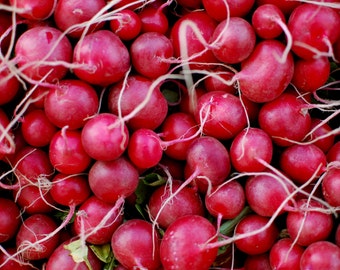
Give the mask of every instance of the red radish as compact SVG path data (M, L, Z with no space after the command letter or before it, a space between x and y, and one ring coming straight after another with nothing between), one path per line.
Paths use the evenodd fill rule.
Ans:
M329 162L340 161L340 142L335 142L332 147L331 147L327 153L327 161Z
M308 145L294 145L290 146L283 150L279 161L281 170L294 181L299 184L303 184L314 177L314 180L323 173L326 169L327 162L326 157L322 150L316 146L312 144Z
M166 34L168 30L169 24L167 16L164 14L163 9L162 7L156 7L148 6L144 8L138 13L138 15L141 21L141 32L145 33L148 32L155 32L163 34Z
M245 217L239 222L235 228L235 234L240 236L241 235L249 235L235 241L236 247L243 252L250 255L257 255L269 251L275 242L279 232L278 229L274 223L267 225L270 220L269 218L260 216L255 214L252 214Z
M16 203L13 201L9 199L4 198L0 198L0 217L1 221L0 228L0 243L6 242L14 237L21 223L20 214L20 210Z
M29 0L9 0L10 5L17 8L21 10L23 10L17 13L22 17L31 20L45 20L51 16L54 12L56 4L56 0L48 0L44 1L34 0L33 1Z
M270 250L269 255L270 264L273 269L283 269L300 270L300 260L302 255L304 251L304 248L296 244L289 238L282 238L275 243Z
M66 65L70 63L72 59L72 47L70 41L63 35L61 31L53 27L47 26L37 26L25 31L18 39L15 46L15 55L18 66L22 74L33 80L40 80L44 78L47 82L54 82L63 78L66 74L68 70ZM62 64L58 62L64 62Z
M22 259L17 253L16 249L12 247L8 247L7 249L6 247L6 254L4 251L0 251L0 266L2 270L32 270L36 269L30 262Z
M177 4L178 4L183 7L194 10L200 8L202 3L202 0L177 0Z
M176 112L178 113L173 113L166 117L161 127L160 136L164 142L165 145L167 145L164 151L166 155L172 158L180 160L186 160L187 151L194 138L193 138L198 131L197 125L193 116L189 114L181 112ZM170 142L175 140L179 141L174 144L168 143L169 145L165 142ZM181 141L182 138L186 140ZM186 139L191 138L193 139Z
M73 245L77 246L77 240L71 239L61 243L53 252L47 261L45 268L47 270L58 270L62 266L64 270L74 270L72 269L85 270L89 269L95 270L99 270L103 268L103 264L98 258L88 245L81 246L78 250L72 250ZM80 258L78 257L83 255L77 254L77 251L79 252L83 251L85 253L86 251L86 258L82 257Z
M15 153L16 147L13 140L12 135L13 137L13 133L10 128L10 122L8 117L6 113L0 108L0 129L1 133L0 140L0 159L1 159L8 155L13 154Z
M327 170L323 176L322 181L322 190L324 198L329 204L335 207L340 207L340 200L339 196L340 188L340 169L336 167Z
M269 257L268 253L262 253L264 254L252 255L248 255L245 259L244 266L244 270L272 270L272 268L270 265Z
M105 86L115 83L123 79L130 67L130 56L127 48L117 35L108 30L100 30L89 34L76 43L73 53L73 64L75 65L74 72L77 77L82 80L91 84ZM96 47L105 48L105 50L95 50L92 48L98 48Z
M278 7L285 15L289 15L295 8L301 4L302 3L298 1L284 0L256 0L256 2L259 6L261 5L268 4L272 4Z
M230 139L236 136L240 131L246 127L247 121L245 110L240 100L237 96L221 91L217 92L213 91L202 95L198 100L197 107L194 114L197 123L200 123L203 127L204 134L223 140Z
M340 248L331 242L325 241L319 241L309 245L305 250L301 258L300 265L301 269L321 269L336 270L340 268Z
M20 89L20 85L18 80L16 77L12 76L10 71L6 68L1 67L0 70L0 104L1 106L8 103L14 99L17 94L18 94Z
M123 221L123 217L120 212L121 202L114 204L105 202L96 197L97 196L92 195L80 206L75 218L73 225L74 232L79 236L85 239L88 243L96 245L101 245L110 243L111 237L114 232Z
M14 160L14 164L12 164L15 168L14 172L20 183L22 185L33 183L34 185L40 181L44 181L44 178L49 178L53 173L53 167L50 161L47 153L40 148L31 147L27 146L22 149L16 153Z
M121 157L117 159L112 161L96 161L91 167L89 171L88 177L88 181L91 189L94 194L100 199L106 202L111 203L115 203L120 197L125 198L129 196L134 193L138 185L139 181L139 175L138 171L132 164L129 160L124 157Z
M162 158L163 151L160 139L158 135L154 131L147 129L142 128L133 132L130 137L129 144L127 150L128 155L130 159L135 166L139 168L144 169L150 168L156 166Z
M108 107L110 112L125 117L127 126L134 130L141 128L148 128L153 130L160 126L166 117L168 110L167 102L160 90L159 86L154 86L153 81L142 76L138 75L130 75L125 83L124 81L112 86L109 91L108 102Z
M321 211L325 208L319 202L312 200L308 201L308 199L301 199L297 201L296 210L290 211L287 216L286 220L286 224L288 232L293 241L302 246L307 246L315 242L328 239L331 233L333 226L333 217L328 213Z
M159 269L161 264L159 255L160 235L156 232L155 234L151 223L147 221L138 219L132 219L125 222L117 228L112 237L111 242L112 252L115 257L122 265L128 269L148 269L153 270Z
M81 132L81 141L84 149L87 154L91 157L97 160L113 160L121 156L124 152L127 147L129 139L129 135L128 130L125 124L119 120L118 116L110 113L101 113L90 119L84 126Z
M291 82L299 91L304 92L315 92L319 88L323 86L327 81L330 75L330 63L327 57L318 57L320 58L304 60L306 59L299 59L295 61L294 68L294 74Z
M240 214L244 207L246 202L245 192L242 186L239 182L235 181L231 181L229 182L225 182L217 186L212 187L211 193L206 194L205 199L205 205L210 214L217 218L220 214L223 219L232 219L236 217Z
M276 5L272 4L264 4L257 7L253 13L251 21L255 31L258 36L264 39L273 39L279 37L283 31L281 24L285 23L286 19L282 11Z
M81 135L81 131L77 130L72 130L62 129L54 134L49 146L49 152L48 152L51 163L56 170L62 173L67 174L75 174L84 172L89 166L92 160L83 147Z
M257 128L247 128L242 131L236 135L232 142L230 149L230 154L231 162L233 166L237 171L242 172L258 172L262 171L266 168L264 164L259 162L261 160L269 164L270 164L272 159L273 153L273 147L272 140L266 132L261 129Z
M210 71L213 73L209 76L205 78L204 82L204 86L205 90L209 92L214 91L224 91L231 94L235 94L236 90L234 86L232 85L228 85L224 82L230 81L232 78L234 74L226 69L227 68L219 67L218 65L218 67Z
M166 74L170 68L170 58L173 57L173 47L171 41L164 35L157 32L147 32L138 36L133 42L130 47L130 54L133 67L134 67L139 74L152 79L155 79L162 75Z
M195 139L192 143L188 150L187 157L187 162L185 166L185 175L187 179L191 176L195 176L195 182L202 192L210 185L217 185L222 183L228 176L231 170L230 158L228 151L225 147L220 141L213 137L208 136L204 136Z
M311 59L315 56L320 56L322 55L331 56L329 51L340 36L340 31L338 26L340 23L340 17L336 10L329 7L307 3L305 3L295 8L291 14L288 21L288 27L291 33L293 40L292 50L295 54L304 59Z
M90 85L80 80L69 79L60 81L57 86L48 90L48 93L45 98L44 108L45 108L46 115L53 124L60 128L66 126L70 129L77 129L83 127L87 119L97 113L99 106L98 95L94 88Z
M311 141L315 145L321 149L326 155L328 152L332 147L335 143L335 134L332 134L333 129L332 128L329 124L318 118L312 118L310 135L308 137L307 141Z
M50 142L52 138L57 131L57 127L53 124L50 121L43 110L38 109L36 110L32 110L25 114L21 121L21 131L26 142L30 145L36 147L40 147L47 146Z
M205 11L198 11L189 13L183 16L178 20L175 23L171 29L170 38L172 40L174 48L174 57L181 57L181 61L191 61L201 63L212 63L217 62L216 59L211 50L207 49L207 44L203 44L209 42L217 25L216 21L209 16ZM190 68L201 68L205 69L207 67L204 65L194 64L190 64Z
M115 14L115 16L110 22L110 28L115 34L119 36L119 38L125 41L128 40L132 40L134 39L140 34L142 26L142 23L138 15L133 11L129 9L124 9Z
M91 194L91 190L88 181L87 177L83 175L67 175L59 173L60 174L56 174L52 180L52 186L50 190L50 193L55 202L61 205L68 206L75 205L79 205L83 203Z
M1 39L0 50L4 55L8 53L8 51L10 44L10 37L8 34L6 37L6 33L8 30L12 25L12 18L11 13L4 11L1 10L0 13L0 35ZM0 1L1 4L4 1Z
M209 248L205 244L211 243L215 243L217 240L215 227L204 217L195 215L187 215L179 218L170 225L165 232L160 247L160 256L162 264L165 270L170 269L184 269L189 268L193 270L200 270L209 269L217 255L218 249L217 247Z
M234 64L239 63L247 58L252 52L255 46L256 38L255 32L251 25L245 19L238 17L232 17L227 20L224 20L218 24L213 33L211 41L213 45L212 51L217 59L224 63L230 64Z
M288 200L290 195L293 190L292 185L285 180L276 175L272 175L267 173L263 173L249 177L246 182L245 187L245 191L246 199L249 205L256 214L263 216L270 217L276 214L276 215L284 213L287 209L287 206L293 201Z
M13 195L15 201L18 206L23 209L25 213L30 215L35 214L44 214L51 213L55 204L55 202L50 193L48 187L44 187L42 183L41 187L36 186L32 185L23 186L18 189L14 190Z
M103 27L104 23L97 20L92 20L92 24L85 25L89 28L85 28L82 24L89 21L98 13L104 8L106 4L105 0L86 1L68 0L58 0L55 9L54 16L54 20L58 28L73 38L80 38L84 31L85 30L90 33Z
M265 131L272 139L275 144L281 146L288 146L294 143L288 140L298 141L297 142L301 141L310 130L311 124L311 117L309 113L305 108L306 104L292 93L285 92L273 101L265 103L260 109L258 117L258 121L261 129Z
M294 68L294 62L291 53L285 51L285 46L280 42L276 40L265 40L258 43L250 56L241 63L241 71L235 75L234 79L238 80L240 89L243 95L252 101L262 103L271 101L277 98L282 94L289 84L293 76Z
M214 0L216 1L211 0L202 0L202 2L203 6L209 15L210 16L216 20L221 21L230 17L243 17L247 15L250 11L252 8L256 0Z
M59 233L54 231L57 229L57 225L55 221L47 215L40 214L36 214L28 217L23 223L20 227L18 232L16 236L16 245L18 250L23 258L29 260L38 260L48 258L59 244Z
M185 187L171 199L170 203L165 203L168 198L172 195L172 193L179 189L181 185L181 181L177 180L165 185L158 188L154 191L150 197L148 204L148 210L153 220L162 228L166 228L177 219L182 216L189 215L197 215L204 216L204 209L201 198L197 192L193 188L189 187Z

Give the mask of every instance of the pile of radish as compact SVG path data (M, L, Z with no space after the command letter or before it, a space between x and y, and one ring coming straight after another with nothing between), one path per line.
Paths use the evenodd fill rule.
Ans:
M0 269L145 269L149 270L188 269L194 270L217 269L304 269L340 269L340 100L338 96L340 82L340 2L335 0L70 0L0 0Z

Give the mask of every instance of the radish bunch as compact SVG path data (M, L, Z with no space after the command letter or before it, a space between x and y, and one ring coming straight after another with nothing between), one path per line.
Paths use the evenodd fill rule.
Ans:
M69 0L1 0L0 8L0 269L194 269L340 269L340 141L340 102L338 98L340 50L340 3L334 0L300 1L276 0L106 0L85 1Z

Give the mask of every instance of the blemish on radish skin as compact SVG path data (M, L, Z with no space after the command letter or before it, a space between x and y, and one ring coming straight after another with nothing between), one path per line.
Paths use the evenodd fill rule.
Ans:
M52 33L47 31L46 33L45 33L48 44L50 44L53 39L53 34Z
M73 14L78 15L83 15L83 10L81 9L74 9L72 12Z

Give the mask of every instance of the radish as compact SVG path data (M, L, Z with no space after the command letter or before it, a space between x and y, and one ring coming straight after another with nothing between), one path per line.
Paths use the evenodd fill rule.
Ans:
M318 241L308 246L302 255L301 259L300 264L301 269L325 269L334 270L339 269L340 265L340 248L333 243L326 241Z
M196 109L194 115L197 123L203 126L203 132L207 135L215 138L224 140L234 138L240 131L246 127L247 121L245 110L240 100L237 96L221 91L217 92L213 91L202 95L198 100Z
M234 86L232 85L228 85L223 82L228 81L229 81L233 78L233 73L229 71L225 68L221 66L217 66L217 67L211 70L212 74L204 79L203 84L204 82L204 87L207 92L216 91L224 91L231 94L236 94L236 90Z
M168 30L169 24L167 16L164 14L162 5L159 7L147 6L141 10L138 14L139 17L141 22L141 32L143 33L152 32L156 32L162 34L166 34Z
M83 127L86 122L86 120L97 113L99 106L98 94L92 86L80 80L73 80L63 80L58 83L58 86L48 90L48 93L45 98L44 107L46 115L53 124L60 128L66 126L70 129L77 129Z
M293 94L288 92L285 92L274 100L264 104L259 111L258 120L260 128L266 132L272 139L275 144L281 146L288 146L294 143L290 141L298 142L303 140L306 134L310 131L311 125L311 117L305 106L306 106L304 102ZM282 121L285 119L292 119L288 121Z
M2 222L1 221L0 230L0 243L6 242L14 237L21 223L20 216L20 211L18 206L12 200L4 198L0 198L0 218Z
M268 253L262 253L264 254L254 255L248 255L245 259L244 266L244 270L272 270L272 268L270 264L269 257Z
M304 251L304 248L296 244L289 238L282 238L275 243L272 247L269 253L269 258L271 267L275 269L285 269L300 270L300 262L302 255Z
M182 182L178 180L174 180L171 184L162 186L156 189L151 195L147 205L149 213L153 221L157 223L161 228L166 228L181 216L190 215L197 215L204 216L204 209L201 198L197 192L193 188L189 187L185 187L172 198L170 203L165 203L168 198L181 187Z
M130 159L135 166L142 169L147 169L156 166L160 161L162 157L163 151L160 140L158 136L153 130L147 129L142 128L137 130L131 135L127 151Z
M41 187L30 185L24 186L14 190L13 193L14 200L19 207L28 215L37 214L44 214L51 213L55 206L55 202L49 191L49 187L44 187L42 183Z
M329 162L336 161L340 161L340 142L335 142L331 147L327 153L327 161Z
M293 58L290 52L286 52L285 47L282 43L276 40L265 40L258 43L250 56L241 63L241 71L235 75L234 79L238 81L241 92L243 95L252 101L262 103L271 101L279 97L287 87L293 77L294 67L294 63Z
M245 193L244 189L240 183L236 181L227 181L221 184L213 186L210 193L205 194L205 205L208 211L212 216L217 217L221 216L221 218L226 219L232 219L237 217L241 212L246 204L246 200Z
M10 70L7 68L0 67L0 105L3 105L8 103L13 100L18 93L20 93L20 85L18 79L15 77L10 75Z
M269 164L271 162L273 154L273 146L272 141L268 134L261 129L257 128L246 128L236 135L232 142L230 149L230 154L231 162L233 166L237 171L242 172L257 172L262 171L266 168L264 164L259 162L259 160L263 161Z
M45 268L47 270L55 270L60 268L62 265L64 270L69 270L77 269L82 270L90 269L94 270L98 270L102 269L103 265L101 261L97 257L93 251L86 245L74 250L72 249L72 245L77 244L77 240L71 239L60 243L57 248L56 248L48 259ZM81 253L83 250L84 254Z
M226 19L230 16L231 17L245 17L252 8L255 2L255 0L243 0L239 1L233 0L219 0L215 1L209 0L202 0L202 2L203 6L209 15L213 18L218 21L221 21Z
M106 1L102 0L89 1L65 0L59 0L56 4L53 18L55 22L57 27L62 31L67 33L69 37L76 38L80 38L84 31L84 30L90 33L96 30L100 29L104 26L104 22L92 21L92 24L86 25L86 28L80 24L82 24L90 20L106 6Z
M165 145L169 142L177 140L177 143L168 143L164 151L166 155L172 158L180 160L185 160L186 158L188 149L199 129L198 130L197 124L193 116L187 113L177 112L169 115L165 118L162 124L159 137L160 136L164 142ZM180 140L183 138L185 140Z
M6 251L2 250L0 252L0 266L2 270L33 270L35 269L33 265L30 262L19 257L14 247L10 247L5 250Z
M311 59L315 56L319 56L323 55L328 56L332 56L331 50L332 46L338 39L340 35L340 31L338 27L340 23L340 17L336 10L329 7L307 3L297 6L290 16L288 22L288 27L291 33L293 40L292 50L295 54L304 59Z
M19 228L19 230L16 236L16 244L18 251L24 259L29 260L38 260L48 258L59 244L59 234L56 230L57 226L56 222L48 216L43 214L34 214L25 219L23 223Z
M124 78L125 73L130 69L130 56L128 50L124 44L119 38L119 37L109 30L100 30L89 34L82 39L79 40L75 46L73 52L73 64L76 66L73 71L78 78L84 81L95 85L106 86L119 81ZM105 48L105 50L92 50L98 47Z
M285 15L289 15L295 8L301 4L302 3L298 1L282 0L256 0L256 2L259 6L267 4L272 4L278 7Z
M65 77L68 71L68 68L72 60L72 46L69 40L63 35L61 31L56 28L48 26L38 26L27 30L19 37L15 45L15 57L20 73L29 79L36 81L43 79L48 82L55 82Z
M167 102L160 90L159 86L153 86L153 81L142 76L138 75L129 75L125 83L125 80L112 86L109 91L108 102L108 108L110 112L124 117L126 125L133 130L140 128L148 128L153 130L160 126L166 117L168 110Z
M321 149L326 155L335 143L335 139L336 135L332 134L333 128L327 123L321 119L317 118L312 118L311 129L307 141L311 141L315 145Z
M21 121L21 131L24 138L27 143L32 146L37 147L42 147L47 146L50 142L52 138L57 131L57 127L50 121L46 115L44 110L37 109L27 112L23 117Z
M91 167L89 171L88 178L88 182L90 186L92 192L100 199L108 203L114 203L120 198L125 198L129 196L134 193L137 188L139 181L139 175L138 171L128 159L124 157L120 157L115 160L111 161L96 161Z
M146 221L137 219L131 219L119 226L112 236L111 243L112 251L115 257L122 265L128 269L159 269L160 265L159 244L160 246L160 235L153 232L152 224Z
M140 35L135 39L131 45L130 50L131 60L133 66L139 74L152 79L155 79L162 75L166 74L170 68L170 64L169 60L173 55L173 46L170 40L164 35L160 33L156 32L147 32Z
M249 205L256 214L263 216L270 217L275 215L282 214L287 211L287 207L293 203L293 202L290 198L293 191L293 187L291 183L284 179L279 176L267 173L250 176L247 180L245 186L245 193L246 199Z
M258 36L264 39L273 39L279 37L283 31L282 26L286 20L284 15L280 8L273 4L265 4L258 6L255 10L252 15L252 20L251 18L252 25L255 31Z
M9 0L10 5L19 9L22 10L19 14L21 17L32 20L45 20L51 16L54 12L56 4L56 0L48 0L43 2L35 0L34 1L20 0Z
M84 172L89 166L92 160L85 150L82 143L82 135L80 131L76 130L67 130L62 129L54 134L49 146L49 153L48 151L50 161L54 168L59 172L66 174L75 174Z
M304 60L306 59L300 59L296 60L294 66L295 66L294 73L291 83L301 92L314 92L324 85L327 81L330 75L330 63L327 57L318 57L320 58Z
M193 270L196 269L202 270L209 269L216 257L218 250L216 247L207 249L206 244L216 242L216 230L212 224L204 217L195 215L187 215L179 218L170 225L165 232L160 245L160 258L164 269L185 269L188 267Z
M261 216L254 214L252 214L245 217L239 222L235 228L235 234L240 235L253 234L246 237L242 238L235 241L235 244L238 249L247 254L256 255L269 251L275 242L279 232L277 226L273 223L266 226L269 221L269 218ZM259 230L262 230L257 233L254 233Z
M113 160L121 156L124 152L127 147L129 138L128 130L125 124L119 120L118 116L110 113L101 113L88 120L81 131L81 139L82 145L86 153L92 158L98 160ZM110 149L110 151L106 150Z
M74 232L82 239L83 239L88 243L96 245L101 245L110 243L111 238L113 233L123 221L123 218L120 212L121 211L120 207L122 202L120 201L115 204L105 202L101 200L94 195L92 195L84 202L80 206L77 212L73 225Z
M66 175L61 173L57 173L52 180L52 185L50 189L50 193L54 201L59 204L64 206L79 205L85 202L85 201L91 194L91 190L88 181L87 177L83 175Z
M213 45L212 51L217 59L224 63L230 64L234 64L239 63L247 58L252 52L255 46L256 38L255 32L250 23L248 23L245 19L238 17L232 17L228 20L224 20L217 25L212 36L211 41Z
M134 39L140 34L142 26L142 23L139 16L133 11L129 9L125 9L115 13L116 17L113 18L110 22L110 28L115 34L119 36L120 39L125 41L128 40L132 40Z
M290 211L287 216L286 220L287 230L290 236L294 242L302 246L307 246L315 242L328 239L331 233L333 226L333 217L329 213L322 211L326 208L318 202L313 200L303 199L297 200L296 210ZM315 225L317 221L318 226Z
M204 136L195 139L192 143L188 150L187 155L187 162L185 166L185 173L186 179L189 179L189 176L194 178L196 183L201 191L206 191L207 187L220 184L227 178L231 170L230 158L228 151L225 147L220 141L213 137L208 136Z
M290 177L294 181L299 184L302 184L313 178L315 179L319 176L325 171L327 163L326 157L324 153L321 149L311 143L310 145L293 145L286 148L282 153L280 157L280 167L284 173Z
M340 205L340 199L338 195L339 194L340 170L339 168L335 167L326 171L322 178L322 190L324 198L329 204L335 207L339 207Z
M14 163L15 168L14 172L18 180L21 185L29 184L33 183L34 184L38 183L39 181L43 181L49 177L53 174L53 167L50 161L47 153L40 148L33 147L29 146L26 146L15 154Z

